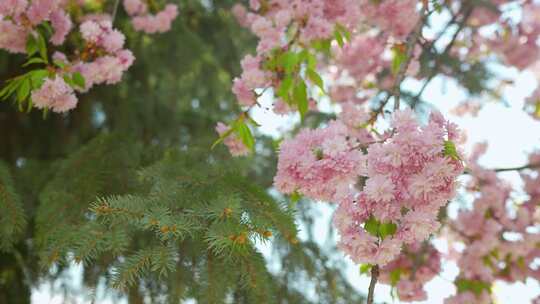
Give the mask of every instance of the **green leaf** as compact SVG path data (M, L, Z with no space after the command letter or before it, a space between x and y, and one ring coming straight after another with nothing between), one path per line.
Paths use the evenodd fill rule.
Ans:
M370 234L376 237L378 237L379 225L380 224L378 220L373 216L369 216L371 217L366 221L364 225L364 229Z
M307 53L307 67L310 69L315 70L317 65L317 60L314 54L311 53Z
M290 51L283 54L282 57L281 63L283 68L287 74L291 74L292 72L295 68L298 63L299 55L291 51Z
M0 92L0 98L3 100L8 98L18 87L21 83L18 81L10 81Z
M17 91L17 98L19 103L21 103L26 100L26 99L29 95L31 87L30 79L28 78L24 78L21 83Z
M289 98L290 100L289 93L293 84L293 80L291 76L285 76L285 77L281 82L277 91L277 95L282 98L285 102L289 103Z
M70 78L70 75L66 74L65 74L63 76L64 81L73 88L75 87L75 84L71 76Z
M301 116L302 121L303 120L308 110L309 102L307 96L307 88L304 81L303 80L299 80L299 82L295 87L293 91L293 97Z
M32 88L35 89L40 88L43 83L47 77L48 77L49 73L47 70L43 69L37 69L39 70L34 70L30 72L29 71Z
M520 270L525 271L526 271L527 267L525 260L523 256L520 256L517 260L516 262Z
M397 226L396 224L392 222L388 222L382 223L378 220L372 215L365 223L364 228L368 233L376 237L380 237L381 239L385 239L386 237L394 234L397 230Z
M443 154L446 156L448 156L455 160L460 160L460 158L455 145L452 141L447 140L447 141L444 142L444 147Z
M340 32L343 37L348 41L352 40L351 39L351 34L347 28L346 28L342 25L338 23L337 25L336 23L336 30Z
M37 46L41 57L44 61L48 63L47 50L46 42L44 37L38 32L37 42Z
M360 272L361 276L363 274L369 274L373 265L369 264L361 264L360 267Z
M386 222L388 223L383 223L379 225L379 237L380 235L381 239L385 239L388 236L394 235L397 230L397 226L396 224L391 222Z
M394 286L399 282L401 275L402 272L401 268L396 268L390 272L390 282L392 286Z
M318 51L325 54L326 55L331 55L331 45L332 39L327 39L323 40L320 40L313 43L313 47Z
M433 6L436 12L439 13L441 12L443 8L442 4L435 0L436 1L432 1Z
M309 67L306 71L308 78L324 92L324 86L322 78L320 76L317 72L310 68Z
M488 283L477 280L476 280L459 279L455 281L455 284L458 290L458 292L462 293L467 291L471 291L477 295L480 295L485 289L489 294L491 287L492 286Z
M54 31L52 27L49 23L50 22L45 22L41 23L41 25L46 32L49 36L53 35Z
M28 36L26 44L26 48L27 56L30 57L38 51L38 44L36 39L32 33L31 32Z
M21 66L25 67L28 66L32 64L42 64L42 63L46 64L46 63L43 59L36 57L30 59L29 60Z
M83 89L85 88L85 78L78 72L74 72L72 75L72 77L74 84L78 86Z
M342 34L336 29L334 32L334 36L338 44L342 49L344 45L344 40Z
M250 129L249 128L243 121L238 121L235 130L237 134L244 144L247 147L252 151L254 151L254 147L255 141Z
M401 47L395 46L392 49L393 58L392 60L391 71L393 75L396 75L399 71L402 64L402 63L406 61L406 54Z
M65 64L63 61L59 60L53 60L54 65L58 66L59 68L64 69L66 65Z

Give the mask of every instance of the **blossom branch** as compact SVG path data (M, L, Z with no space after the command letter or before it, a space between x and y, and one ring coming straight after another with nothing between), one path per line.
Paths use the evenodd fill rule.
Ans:
M379 273L379 267L378 265L374 265L371 270L371 278L369 287L368 292L367 304L373 304L374 298L374 292L376 284L378 279Z
M540 163L530 163L532 164L528 164L520 166L512 167L501 168L487 169L498 173L503 172L520 171L528 169L536 169L540 168ZM468 175L473 173L468 169L467 169L462 173Z
M413 55L414 48L418 40L421 35L423 27L426 21L429 14L426 14L427 9L427 5L423 4L420 16L420 18L413 32L408 36L406 46L406 56L404 62L402 62L397 73L395 81L393 87L392 94L388 96L394 96L394 111L399 110L401 92L400 88L401 84L405 77L405 74L410 63L412 59Z
M533 169L540 168L540 163L537 163L533 164L528 164L521 166L516 167L500 168L493 169L493 171L498 172L520 171L522 170L529 169Z
M421 12L421 17L412 33L408 36L407 40L406 49L406 58L404 62L402 62L396 75L396 78L390 92L387 92L387 95L376 110L373 113L371 117L369 122L370 124L375 122L379 114L381 114L392 96L395 98L394 110L397 110L399 107L401 91L400 90L401 83L403 80L408 67L412 59L412 55L414 50L414 46L421 36L422 29L425 24L430 13L426 13L427 9L427 5L423 5Z

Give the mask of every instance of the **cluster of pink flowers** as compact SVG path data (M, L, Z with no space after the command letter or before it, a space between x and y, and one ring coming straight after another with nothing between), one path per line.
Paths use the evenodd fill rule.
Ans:
M123 74L133 63L134 57L130 50L124 49L125 36L120 32L112 27L111 17L106 14L91 14L79 16L75 19L81 22L79 28L84 44L75 46L73 54L66 55L54 50L54 46L63 46L69 33L72 33L73 23L68 12L83 11L86 4L82 1L46 0L6 0L0 2L0 48L13 53L25 53L28 39L32 36L41 39L37 35L45 35L38 30L44 22L48 22L53 30L48 41L47 52L40 52L42 57L52 55L54 62L48 63L46 58L41 58L51 73L43 82L43 86L34 90L31 95L36 108L49 108L56 112L64 112L74 108L77 102L73 89L84 93L96 84L114 84L120 81ZM149 33L164 32L170 29L171 23L178 14L176 5L167 5L163 11L155 15L148 14L146 4L137 0L126 0L124 4L129 15L133 17L134 28ZM84 79L85 88L64 80L64 76L72 77L73 73L80 73ZM73 6L80 6L80 10L75 10Z
M495 280L502 280L508 282L524 281L528 276L540 280L540 271L533 265L535 260L540 254L540 233L533 228L540 225L538 200L540 196L540 179L537 172L523 175L524 187L530 198L526 201L521 203L515 203L511 201L510 196L512 189L510 185L498 178L496 172L484 169L477 164L477 159L486 149L486 145L477 147L471 158L470 167L473 177L467 187L470 191L478 193L471 209L465 209L460 212L457 219L450 222L449 226L455 235L455 239L465 245L463 250L457 253L460 273L455 281L459 291L456 295L446 300L445 304L453 304L469 302L474 303L491 303L490 287ZM531 163L540 163L540 154L533 154L530 159Z
M81 56L80 60L73 62L73 70L81 73L84 77L86 81L86 86L83 91L90 89L94 85L104 83L109 84L113 84L120 81L123 73L130 67L134 60L133 54L128 49L123 49L125 38L121 32L112 28L112 23L108 20L97 21L89 20L81 24L80 29L81 34L87 45L87 56Z
M72 23L71 19L64 9L65 3L55 0L34 0L30 2L26 0L5 0L0 3L0 49L4 49L13 53L26 53L25 47L28 36L36 26L45 21L50 21L52 27L54 32L49 41L55 45L59 45L63 43L67 35L70 31L72 27Z
M298 26L298 39L303 43L307 44L315 40L327 39L332 37L336 24L340 24L351 28L358 23L360 15L360 8L357 2L352 0L305 0L283 1L278 0L270 1L265 1L264 10L261 3L262 1L250 1L250 7L253 12L248 12L246 8L238 4L233 8L233 12L241 25L249 27L252 31L260 40L257 50L262 54L267 53L273 49L285 46L287 43L287 31L290 25Z
M178 9L177 5L171 4L167 4L163 10L153 14L149 13L148 5L144 1L138 0L124 0L123 4L126 11L132 18L132 23L135 30L151 34L154 33L161 33L169 31L171 28L172 23L178 15Z
M233 84L232 90L241 106L253 106L256 102L256 95L254 91L257 88L264 87L269 83L271 75L261 69L261 56L254 57L249 54L242 59L241 64L243 71L241 78L235 78Z
M267 1L251 0L249 9L239 4L235 5L232 10L241 25L247 27L260 39L257 49L258 54L255 56L247 55L242 62L243 72L241 78L234 78L233 92L241 106L253 106L256 101L255 89L272 85L278 86L282 80L281 71L263 69L264 62L274 56L271 51L278 50L285 52L292 49L297 42L307 46L312 42L333 39L337 25L352 30L358 23L360 16L360 7L355 0L306 0L284 1L279 0ZM277 101L273 111L279 114L288 112L291 108L284 101ZM296 34L289 38L290 31L293 27Z
M56 112L65 112L76 107L77 101L73 88L65 82L63 78L57 75L53 79L49 78L46 79L41 87L37 90L33 91L31 96L34 106L39 109L44 109L49 108Z
M450 142L460 142L460 136L455 125L446 121L439 113L432 114L428 125L420 127L409 110L395 113L391 132L386 133L380 141L373 143L368 136L354 134L358 129L358 123L366 120L367 116L358 111L360 118L357 122L349 116L351 108L340 116L343 121L333 121L324 129L302 131L293 139L284 141L280 148L278 169L274 182L277 189L284 193L298 193L317 200L338 202L339 206L334 217L334 223L341 237L338 245L354 262L384 265L397 257L403 244L413 244L422 241L439 228L436 212L454 196L457 176L464 170L455 146L451 155L444 152ZM367 221L395 229L388 236L374 235L367 226ZM368 153L362 154L362 148Z
M417 5L419 1L415 0L386 0L380 1L362 0L362 10L366 22L375 24L377 26L385 33L399 40L404 40L413 29L420 18L420 16L417 10Z
M463 166L457 155L445 155L445 143L460 143L460 136L455 125L446 121L439 113L433 113L428 124L422 127L418 125L410 111L395 112L392 124L393 131L381 142L371 144L367 149L365 171L362 175L368 178L362 190L341 202L336 212L334 223L342 237L338 245L354 262L385 265L398 255L403 244L412 244L422 241L438 229L437 212L443 206L454 196L457 176L463 171ZM397 226L394 235L383 238L370 234L362 223L374 218L381 223L391 223Z
M386 44L386 40L378 37L366 34L356 36L350 43L346 44L342 50L338 52L336 64L341 67L338 71L342 73L346 72L359 83L365 80L368 76L373 75L381 70L387 64L383 58L383 54L387 47Z
M441 255L433 246L427 242L420 243L414 243L405 247L400 255L394 260L380 269L381 273L379 279L382 283L390 284L396 287L398 299L407 302L412 301L422 301L427 299L427 293L422 287L428 282L434 278L441 270Z
M80 56L70 62L65 54L58 52L54 53L53 58L57 64L61 63L64 68L56 70L54 79L47 78L44 83L39 89L32 92L32 99L36 109L49 108L56 112L64 112L75 108L77 101L73 89L64 81L63 76L66 75L70 76L77 71L84 79L84 87L74 86L77 91L85 92L95 85L102 84L113 84L120 81L123 73L129 68L135 59L130 50L123 49L125 38L121 32L113 29L110 21L106 19L99 21L88 20L81 24L80 29L81 35L86 44L85 48Z
M249 55L243 60L250 63L242 65L244 71L241 78L234 79L233 91L242 106L252 106L257 98L254 89L270 85L278 88L282 80L282 70L266 70L262 68L267 60L293 49L298 44L302 48L308 49L311 44L335 39L336 32L347 30L351 32L357 31L359 25L375 25L384 35L375 36L365 33L354 36L351 42L347 42L338 56L338 65L347 68L343 69L359 82L363 81L366 76L374 74L389 66L389 60L383 60L382 55L387 48L389 39L403 39L410 33L420 18L415 0L400 1L392 0L377 1L331 0L299 0L289 1L275 0L265 1L251 0L249 9L239 4L235 5L232 10L241 25L250 29L259 39L256 56ZM283 102L277 102L274 111L283 114Z
M331 121L327 128L314 130L304 129L293 139L286 140L281 144L277 172L274 181L276 188L283 193L290 194L296 192L313 199L325 201L336 201L348 194L350 186L354 183L361 172L365 160L360 150L355 148L355 141L348 137L347 127L339 121Z

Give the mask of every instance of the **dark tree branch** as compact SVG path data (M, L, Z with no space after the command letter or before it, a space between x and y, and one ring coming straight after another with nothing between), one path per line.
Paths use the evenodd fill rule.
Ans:
M373 304L374 298L374 292L376 284L378 279L379 273L379 267L378 265L374 265L371 270L371 278L369 287L367 300L367 304Z
M487 169L498 173L500 172L503 172L520 171L528 169L536 169L540 168L540 163L535 163L533 164L528 164L520 166L513 167L501 168ZM463 173L468 175L472 173L470 170L466 169Z
M516 167L500 168L493 169L493 171L498 172L518 171L519 171L527 169L531 169L540 168L540 163L535 163L537 164L529 164L521 166Z

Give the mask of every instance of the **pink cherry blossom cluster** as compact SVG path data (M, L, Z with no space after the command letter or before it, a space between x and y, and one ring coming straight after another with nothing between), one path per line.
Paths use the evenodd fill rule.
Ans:
M449 226L455 235L455 239L465 245L464 249L458 253L458 265L461 271L456 280L458 291L456 295L446 300L445 304L463 303L467 302L476 303L492 303L489 288L495 280L502 280L508 282L524 281L528 276L540 280L540 272L534 265L534 261L540 254L540 233L536 230L540 222L538 199L540 199L540 179L537 172L522 175L525 185L524 189L528 193L530 198L525 202L519 203L512 202L511 197L512 187L499 178L495 172L484 169L477 163L477 159L486 150L485 146L478 146L472 157L470 167L473 178L467 186L470 191L478 193L471 209L462 210L456 219L451 221ZM530 161L540 163L540 154L532 154Z
M365 159L360 150L355 148L356 140L348 137L348 130L345 124L338 121L331 121L325 129L304 129L293 139L286 140L281 144L277 172L274 181L276 187L281 193L291 194L295 192L316 200L329 201L337 201L349 193L350 187L356 180L361 173Z
M41 109L48 108L55 112L65 112L76 107L77 101L74 91L85 92L95 85L102 84L114 84L120 81L124 72L133 64L134 57L131 51L124 49L125 37L120 31L113 29L111 17L105 13L90 14L79 16L80 12L85 10L86 3L82 1L46 0L6 0L0 2L0 48L12 53L26 53L27 42L30 37L40 38L39 27L46 22L51 26L52 32L46 43L51 43L45 49L40 51L41 61L46 67L48 73L41 87L33 89L30 95L35 107ZM170 29L171 23L178 14L176 5L167 5L163 11L155 15L148 14L146 4L136 0L126 0L124 4L129 15L133 17L134 27L149 33L164 32ZM66 37L71 34L82 37L82 45L76 44L67 49L74 49L73 54L63 54L55 47L63 47L64 43L76 41L81 39L72 39L66 42ZM80 74L84 80L84 87L72 83L65 78L72 77L74 73ZM71 31L74 27L70 14L75 14L78 23L79 32ZM53 59L50 63L49 56Z
M343 49L337 51L337 60L336 65L341 67L337 70L339 74L335 75L336 78L340 76L344 73L353 78L357 83L361 83L369 76L373 76L388 65L388 60L383 58L383 54L387 47L386 40L380 37L367 34L355 36L350 43L346 44Z
M241 64L243 70L241 78L234 78L232 90L237 98L240 105L245 106L253 106L256 102L256 95L254 91L257 88L264 87L269 83L271 76L269 72L266 72L261 69L261 56L255 57L248 55L242 59Z
M519 4L521 11L521 18L512 20L505 15L505 5L513 1L503 0L491 1L491 7L483 6L475 6L467 21L467 25L471 27L471 31L464 31L461 35L461 43L455 45L450 53L458 58L463 62L492 61L495 53L501 64L507 67L513 67L519 70L533 70L538 80L539 76L538 72L540 67L540 49L537 42L540 34L540 4L536 1L525 1ZM525 110L536 119L540 118L538 95L535 91L525 104ZM482 31L487 28L491 30Z
M365 19L368 23L372 23L380 28L384 33L393 37L399 40L404 40L413 29L420 17L416 7L419 1L417 0L386 0L380 1L362 0L362 11Z
M260 40L257 50L261 54L265 54L276 48L284 47L288 44L287 31L291 26L296 27L297 37L302 43L307 44L314 40L327 39L332 37L336 23L349 27L357 24L360 16L360 8L356 1L348 0L297 0L291 1L275 0L271 1L263 0L251 0L250 5L251 12L239 4L233 7L233 12L241 25L248 27Z
M63 1L53 0L34 0L30 2L26 0L6 0L0 2L0 49L4 49L13 53L26 53L25 47L28 36L36 26L45 21L49 21L54 31L53 35L50 38L50 42L55 45L61 45L72 28L72 23L71 19L64 9L65 5Z
M423 301L427 299L427 295L423 287L427 282L432 280L441 270L441 255L433 246L427 242L419 243L406 246L401 254L394 260L381 268L381 272L379 280L383 283L390 284L396 288L398 298L402 301L408 302L413 301Z
M94 85L103 83L110 84L114 84L120 81L123 73L130 67L134 60L133 54L128 49L123 49L125 37L121 32L112 28L112 23L108 20L95 21L89 20L81 24L80 31L83 38L87 44L85 52L79 60L72 62L73 70L79 72L84 76L86 83L85 92Z
M460 135L455 125L446 121L438 112L432 114L428 125L422 127L415 120L410 110L395 113L391 131L386 133L380 141L369 142L370 137L363 134L358 136L359 123L368 118L359 111L359 120L350 119L351 109L340 116L341 121L332 121L325 129L303 130L294 138L283 142L280 148L277 173L273 183L279 191L289 194L297 192L311 199L338 202L339 206L334 216L334 223L341 237L338 245L354 262L384 265L398 256L402 246L421 242L438 229L437 213L454 195L457 176L464 170L457 151L453 146L453 154L446 153L449 143L460 142ZM395 227L394 231L382 237L366 226L368 221Z
M177 5L171 4L167 4L163 10L153 14L149 13L149 9L146 0L124 0L123 3L125 9L128 15L132 17L132 23L135 30L151 34L156 33L161 33L169 31L171 28L172 23L178 14L178 9Z
M95 85L104 83L109 84L113 84L120 81L123 73L129 68L135 59L130 50L123 49L125 38L123 34L117 30L114 30L110 21L106 19L99 21L94 21L90 20L86 21L80 25L80 33L86 44L82 53L74 60L70 62L64 53L57 52L52 56L56 63L62 65L63 69L56 69L54 78L47 78L42 86L38 89L33 91L31 96L35 107L40 109L49 108L55 112L65 112L76 107L77 103L73 88L68 85L63 78L64 75L70 75L75 72L80 73L84 78L85 87L75 87L75 89L81 92L85 92Z
M440 225L436 218L440 208L453 198L456 186L456 179L464 169L457 150L453 147L453 156L447 153L448 143L459 143L461 139L456 126L444 120L440 113L432 113L429 123L425 126L419 126L410 111L399 111L394 114L391 133L387 135L383 142L379 142L369 145L366 156L365 169L362 175L367 179L362 189L341 202L335 214L334 223L341 237L338 245L354 262L385 265L398 255L403 244L411 244L422 241L437 230ZM390 223L396 226L394 235L383 237L373 235L366 225L373 218L382 223Z
M75 108L77 101L73 88L65 82L61 76L57 75L53 78L47 78L43 84L39 89L32 92L32 100L35 107L39 109L45 109L49 108L56 112L64 112Z
M242 64L243 71L242 77L234 79L233 92L241 106L254 106L256 99L255 89L270 86L278 88L283 79L283 71L264 68L266 62L285 52L295 49L309 49L311 44L334 39L336 31L343 29L354 33L352 42L346 44L339 58L340 63L349 67L350 74L357 79L381 70L389 62L381 59L389 38L402 39L408 35L419 20L416 0L398 1L393 0L373 1L333 0L296 0L292 1L274 0L251 0L249 9L239 4L235 5L232 10L241 25L250 29L259 39L256 56L247 55ZM378 39L372 35L362 34L355 38L360 25L376 26L384 35ZM279 114L285 113L283 100L276 99L274 111Z

